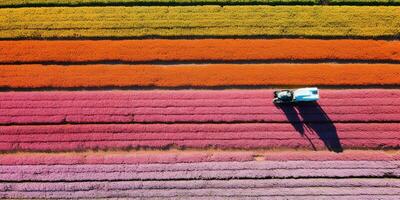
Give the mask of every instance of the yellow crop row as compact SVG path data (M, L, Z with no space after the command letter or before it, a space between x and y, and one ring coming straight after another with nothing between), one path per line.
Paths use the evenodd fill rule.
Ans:
M40 7L47 6L45 7L66 6L129 6L140 5L149 6L166 5L170 6L181 5L322 5L320 4L329 5L400 5L400 0L322 0L324 1L318 0L0 0L0 7Z
M373 7L365 6L361 7L349 6L236 6L196 6L174 7L78 7L74 8L68 7L0 9L0 38L80 38L85 37L89 38L140 37L254 37L381 37L398 37L400 33L400 7Z

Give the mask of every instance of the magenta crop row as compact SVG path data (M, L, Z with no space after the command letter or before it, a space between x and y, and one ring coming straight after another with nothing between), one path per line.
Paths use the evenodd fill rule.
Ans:
M40 125L18 126L0 126L0 151L72 151L124 149L149 148L156 148L163 149L173 146L181 148L207 148L212 147L225 149L229 148L248 149L261 148L266 149L281 148L326 149L328 145L334 145L349 149L367 149L398 148L400 143L400 136L397 132L400 128L400 123L335 123L333 128L324 124L298 124L294 126L288 123L241 123L237 124L100 124L78 125Z
M301 122L400 122L400 91L392 90L328 90L321 93L321 101L317 104L306 104L277 107L271 101L271 90L255 90L251 91L160 91L148 92L60 92L0 93L0 124L52 124L75 123L167 123L194 122L198 123L213 122L290 122L294 123ZM382 100L377 98L382 95L386 97Z

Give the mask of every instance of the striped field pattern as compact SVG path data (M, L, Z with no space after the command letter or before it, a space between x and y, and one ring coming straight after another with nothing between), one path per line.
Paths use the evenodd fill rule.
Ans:
M400 0L96 0L1 0L0 5L0 199L78 199L247 200L274 199L285 200L334 199L398 200L400 193ZM272 102L274 90L318 86L320 97L319 101L279 105Z

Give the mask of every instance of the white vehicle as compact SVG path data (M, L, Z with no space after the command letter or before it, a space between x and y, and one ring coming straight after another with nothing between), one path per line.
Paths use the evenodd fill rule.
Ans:
M294 90L282 90L274 91L274 96L273 103L279 104L286 103L308 102L314 102L318 100L319 100L319 92L318 88L314 87L310 87L312 88L302 88Z

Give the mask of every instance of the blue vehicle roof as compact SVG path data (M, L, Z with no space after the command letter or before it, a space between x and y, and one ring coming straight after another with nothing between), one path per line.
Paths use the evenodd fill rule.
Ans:
M304 88L298 89L294 91L294 99L296 102L303 101L315 101L319 100L319 93L318 88L314 87L310 88Z

